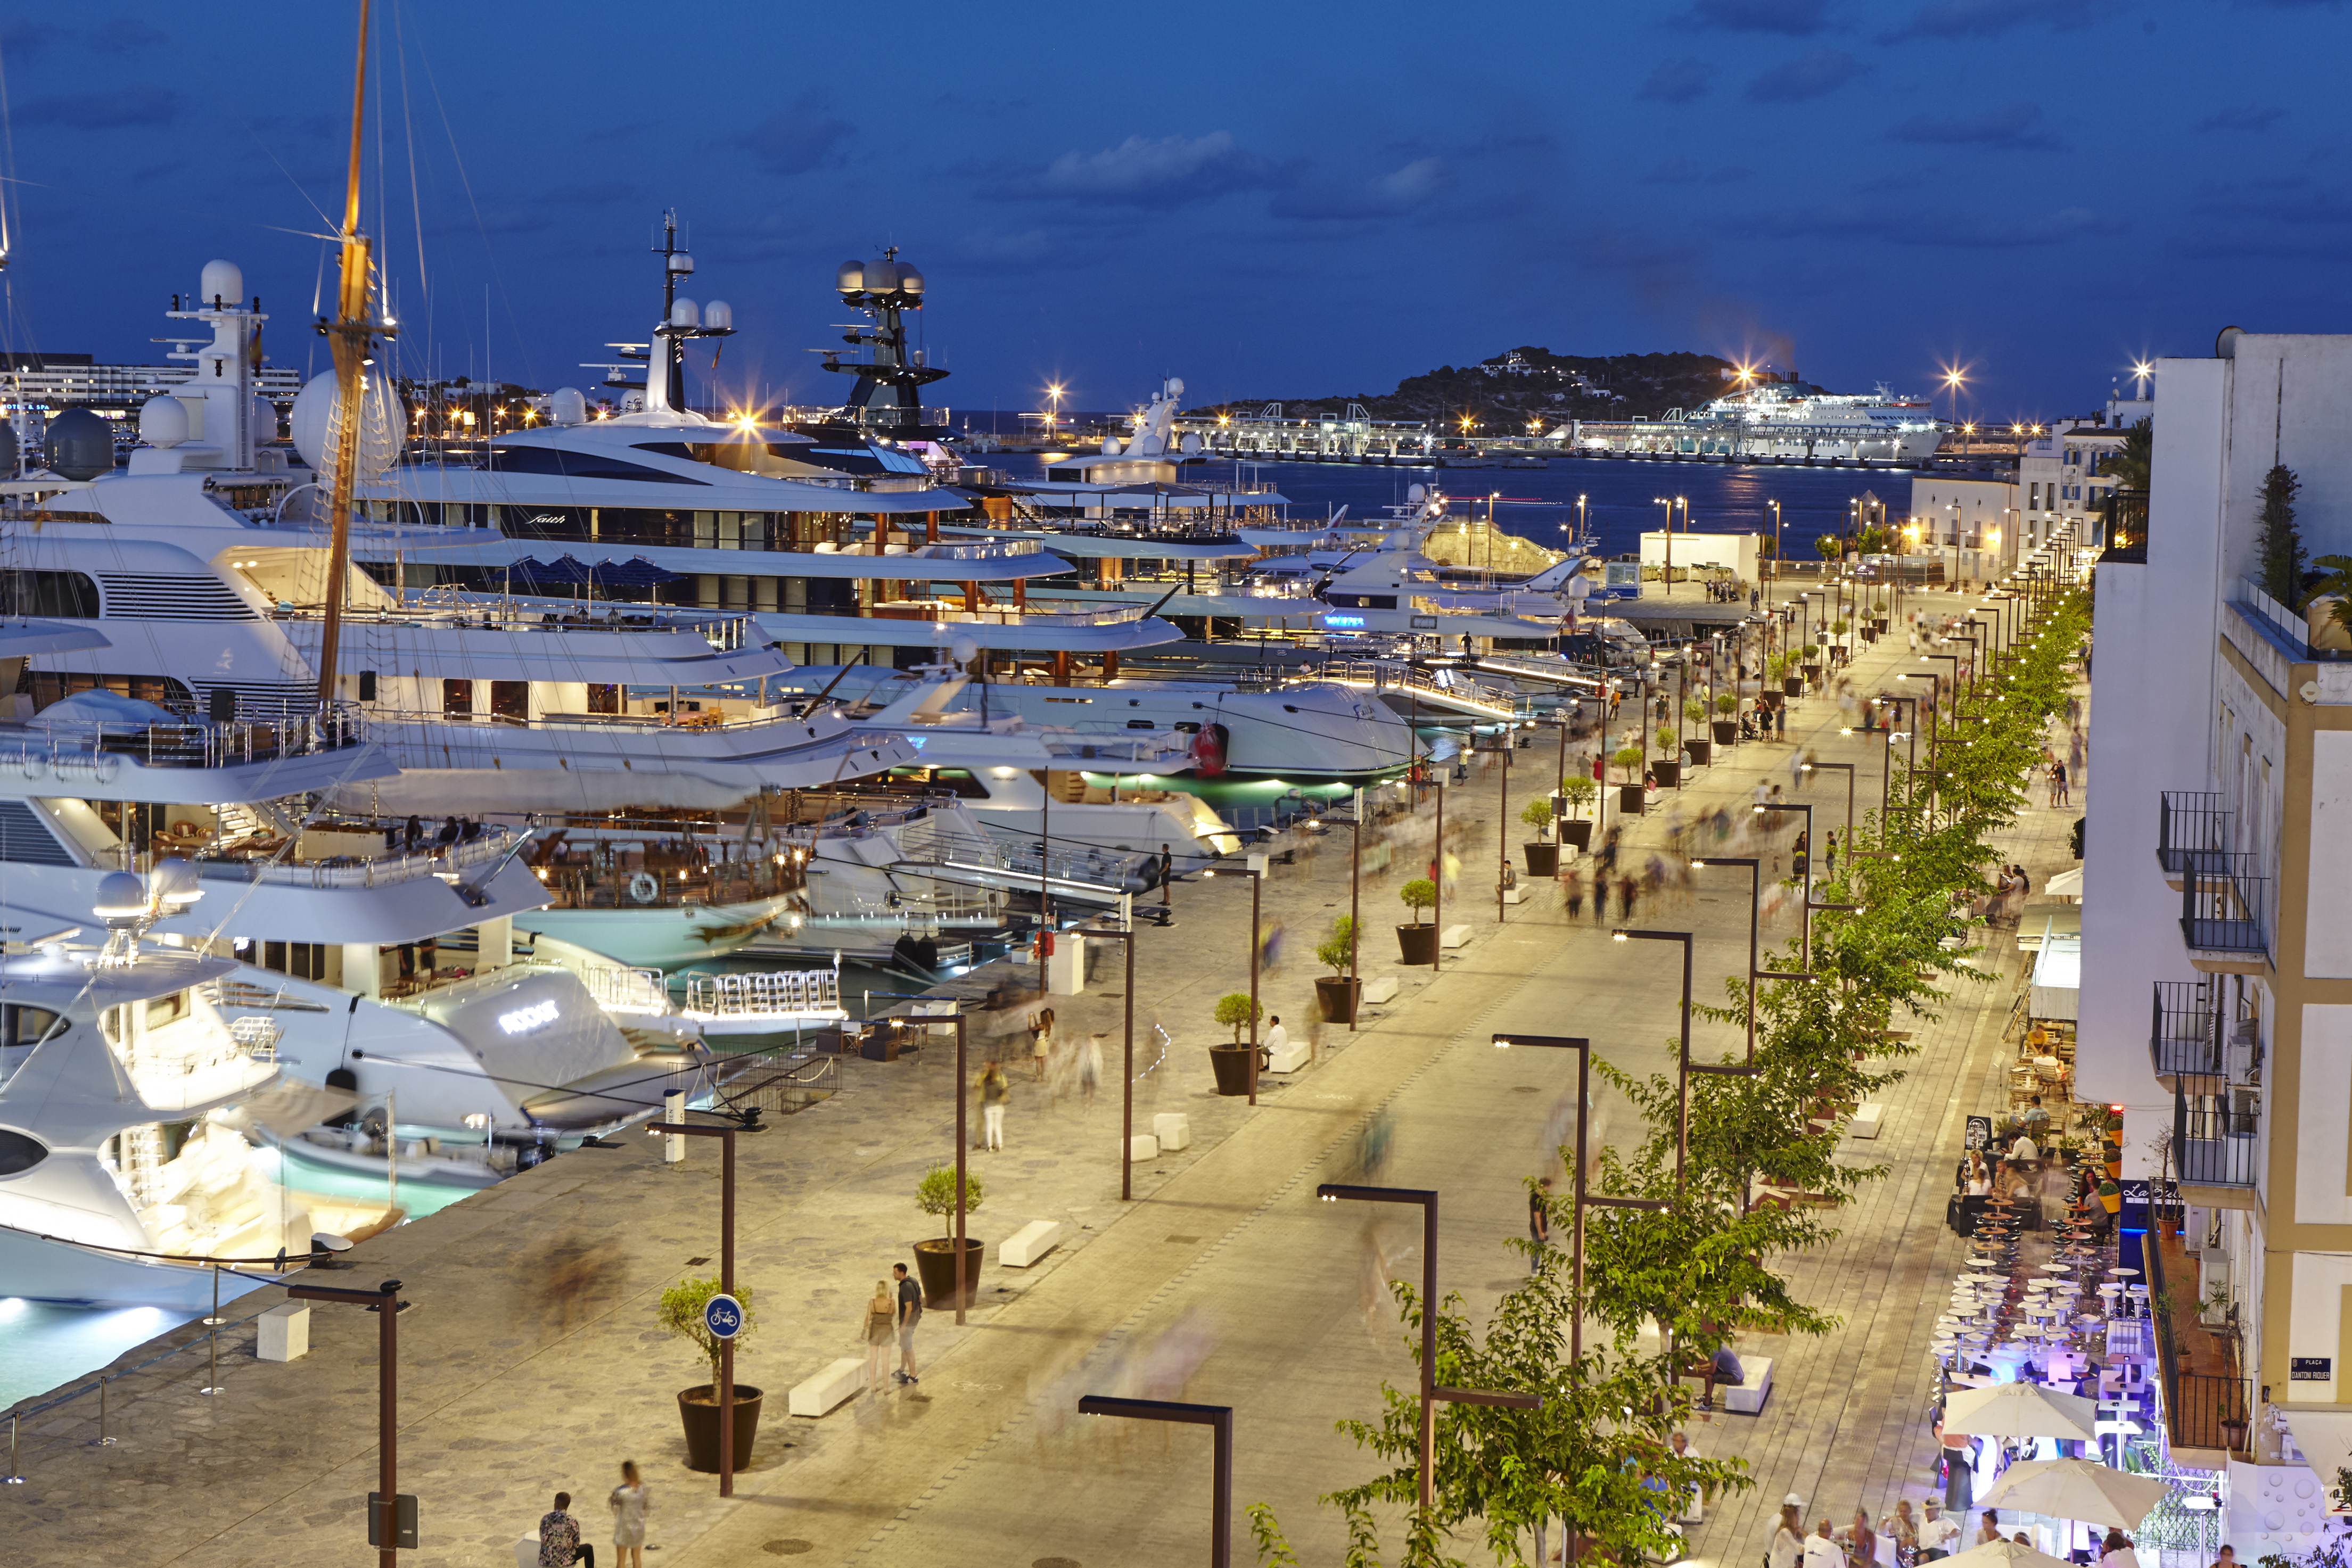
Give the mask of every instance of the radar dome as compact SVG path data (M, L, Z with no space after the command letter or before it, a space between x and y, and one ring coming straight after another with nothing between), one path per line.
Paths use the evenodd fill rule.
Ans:
M1171 400L1181 398L1185 390L1185 384L1180 377L1170 377L1165 383L1166 395Z
M257 444L276 442L282 438L283 418L277 405L268 398L256 393L252 398L249 423L253 440Z
M864 279L866 289L872 293L886 293L893 290L898 286L899 269L896 262L887 257L864 263Z
M1122 448L1117 436L1106 436L1103 441L1101 450L1103 455L1118 455Z
M726 301L712 300L702 308L702 324L706 329L717 331L732 331L731 308Z
M901 263L897 265L898 288L908 295L919 295L922 293L925 286L923 275L911 265Z
M697 302L689 298L679 298L673 302L669 323L673 328L694 328L699 326L699 315Z
M0 419L0 479L13 479L17 476L19 463L20 449L14 424L4 419Z
M148 906L147 888L141 878L132 873L118 871L109 873L100 879L95 891L93 913L104 919L133 919L146 913Z
M215 259L205 264L202 270L199 292L199 306L211 306L216 299L222 306L232 308L239 307L244 299L244 286L241 270L234 262Z
M380 476L396 461L404 427L402 406L391 384L380 371L370 371L362 386L360 438L355 479L365 480ZM294 402L290 422L294 444L322 484L332 484L331 437L339 396L336 372L327 370L307 382Z
M1198 433L1187 433L1182 438L1179 447L1184 456L1198 456L1203 450L1203 444Z
M1423 485L1416 483L1408 486L1406 493L1406 501L1409 505L1419 506L1425 500L1427 493L1426 488Z
M957 636L950 646L952 656L958 664L968 664L978 655L979 646L976 640L967 634Z
M840 293L850 294L861 291L864 287L864 263L854 259L840 264L836 273L836 288Z
M586 408L584 395L579 388L562 387L552 392L550 402L550 418L551 423L560 425L576 425L586 422Z
M187 407L177 398L168 394L160 394L150 399L142 405L139 417L139 431L142 439L152 447L173 448L190 439L190 421Z
M108 421L91 410L79 407L66 410L48 422L46 437L46 465L50 470L69 480L90 480L110 472L114 464L112 430Z
M203 889L195 867L184 858L174 856L156 861L149 877L149 885L157 902L180 908L203 897Z

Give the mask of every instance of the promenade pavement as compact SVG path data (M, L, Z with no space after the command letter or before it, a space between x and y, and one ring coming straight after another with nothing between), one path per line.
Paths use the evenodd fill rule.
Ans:
M1373 1469L1331 1421L1376 1414L1376 1384L1412 1378L1384 1279L1418 1276L1416 1216L1314 1203L1314 1182L1360 1172L1366 1128L1386 1118L1385 1181L1441 1189L1440 1280L1480 1319L1521 1268L1502 1241L1525 1230L1524 1177L1544 1167L1574 1061L1490 1047L1496 1030L1587 1034L1629 1071L1665 1070L1676 1011L1671 948L1627 949L1588 918L1571 925L1548 888L1497 923L1491 886L1498 768L1448 792L1464 871L1445 918L1473 934L1436 977L1393 963L1401 862L1364 887L1366 974L1399 973L1402 993L1354 1036L1326 1027L1324 1060L1246 1106L1213 1094L1205 1052L1214 997L1246 986L1246 879L1185 885L1171 928L1145 928L1138 948L1138 1125L1159 1109L1192 1116L1194 1146L1137 1167L1135 1203L1118 1201L1117 1066L1092 1106L1016 1082L1004 1152L971 1156L989 1190L971 1228L992 1249L968 1326L932 1312L921 1331L922 1384L865 1396L818 1421L784 1416L783 1391L835 1357L854 1354L862 1301L911 1241L938 1231L910 1198L922 1170L952 1155L953 1084L945 1050L889 1064L845 1061L842 1094L743 1141L740 1275L754 1291L761 1330L738 1376L770 1392L757 1452L731 1502L683 1467L674 1392L704 1377L694 1353L652 1325L658 1291L717 1254L717 1156L707 1144L664 1168L652 1138L572 1155L362 1247L338 1283L404 1279L401 1485L422 1499L420 1564L503 1564L559 1487L580 1497L590 1539L606 1539L601 1500L624 1458L640 1461L655 1490L650 1541L672 1568L805 1556L811 1562L901 1562L932 1552L975 1563L1097 1564L1191 1557L1206 1534L1206 1434L1076 1418L1080 1393L1133 1392L1237 1406L1236 1500L1272 1502L1309 1563L1338 1560L1339 1521L1314 1499ZM112 1390L111 1447L95 1448L96 1400L82 1398L26 1426L19 1486L0 1499L10 1563L330 1564L359 1560L375 1464L375 1320L352 1309L319 1308L309 1358L284 1365L252 1360L248 1330L224 1338L223 1394L202 1397L199 1356L126 1377ZM1962 1114L1981 1103L2017 976L2013 952L1988 951L1990 980L1927 1028L1880 1142L1853 1151L1893 1170L1839 1218L1839 1242L1790 1263L1801 1292L1845 1317L1827 1340L1747 1347L1779 1362L1763 1417L1720 1416L1697 1429L1702 1448L1749 1458L1759 1483L1696 1533L1701 1554L1748 1552L1781 1491L1874 1508L1925 1475L1926 1335L1953 1250L1940 1220ZM1291 934L1265 996L1294 1028L1311 1014L1312 941L1349 898L1344 839L1268 881L1266 908ZM1696 932L1702 991L1745 961L1748 883L1727 871L1634 923ZM1744 747L1683 792L1685 809L1741 804L1761 773L1787 784L1788 745ZM1837 736L1837 709L1821 699L1799 705L1790 740L1875 774L1878 741ZM1065 1223L1066 1246L1025 1273L997 1266L992 1242L1038 1218ZM1066 1030L1118 1030L1117 963L1087 997L1055 1000ZM2063 856L2063 813L2032 813L2013 852L2042 880ZM1551 751L1538 742L1511 768L1514 802L1548 780ZM567 1246L598 1260L584 1285L556 1291ZM1843 813L1842 787L1810 788L1820 827ZM1733 1046L1738 1031L1700 1024L1701 1055ZM1873 690L1892 653L1867 652L1856 674Z

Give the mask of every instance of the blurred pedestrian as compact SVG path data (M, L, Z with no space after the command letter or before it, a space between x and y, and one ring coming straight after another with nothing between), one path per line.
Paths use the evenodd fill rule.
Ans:
M1536 1189L1529 1191L1529 1226L1531 1239L1538 1249L1548 1247L1549 1235L1549 1195L1553 1185L1551 1176L1546 1175L1538 1178ZM1539 1262L1539 1259L1531 1260L1530 1272L1535 1271Z
M992 1058L984 1065L979 1084L983 1109L983 1148L990 1150L1001 1150L1003 1145L1003 1125L1006 1103L1009 1099L1009 1082L1000 1062Z
M650 1504L649 1490L641 1477L636 1463L633 1459L621 1464L622 1483L611 1491L607 1500L614 1519L615 1568L643 1568L642 1553L646 1543L646 1518Z
M869 1397L880 1389L888 1367L896 1315L889 1281L877 1279L874 1294L867 1302L861 1322L861 1333L866 1348L866 1382Z

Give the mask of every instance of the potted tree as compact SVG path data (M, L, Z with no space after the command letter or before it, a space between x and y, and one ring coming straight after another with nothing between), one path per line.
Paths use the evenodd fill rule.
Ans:
M1675 788L1679 780L1679 746L1673 729L1660 727L1653 738L1658 758L1652 766L1661 788Z
M1683 716L1693 730L1684 743L1684 749L1688 752L1693 767L1709 766L1712 742L1697 732L1707 723L1708 716L1706 704L1695 696L1685 700Z
M1233 1029L1232 1041L1209 1047L1218 1093L1224 1096L1244 1095L1250 1092L1250 1057L1259 1049L1242 1040L1242 1030L1252 1022L1254 1011L1263 1011L1247 993L1230 993L1217 999L1212 1015L1215 1023Z
M1578 815L1559 820L1558 828L1561 843L1575 845L1580 851L1589 850L1593 822L1582 815L1597 798L1600 787L1594 779L1581 773L1564 778L1561 781L1559 793Z
M915 1243L917 1269L927 1305L952 1308L955 1304L954 1237L948 1235ZM918 1184L916 1201L923 1214L945 1219L955 1213L955 1170L951 1165L931 1166ZM967 1238L964 1249L965 1305L974 1299L985 1246L976 1239ZM982 1207L984 1186L978 1174L966 1172L963 1211L968 1215Z
M1791 668L1788 653L1782 653L1774 654L1771 661L1771 674L1780 682L1782 695L1786 697L1800 696L1805 685L1802 677L1790 673Z
M1627 745L1615 753L1612 759L1631 781L1621 783L1620 811L1627 815L1643 814L1645 808L1645 789L1643 780L1643 768L1646 759L1643 748L1637 745Z
M1842 664L1847 662L1849 650L1843 641L1849 630L1849 622L1842 618L1833 622L1832 628L1832 634L1841 641L1831 649L1832 664Z
M1344 1024L1354 1021L1361 981L1349 972L1357 941L1356 922L1352 917L1342 916L1335 919L1329 934L1315 949L1318 960L1335 973L1315 980L1322 1017L1326 1022Z
M1889 606L1884 600L1874 601L1871 606L1871 612L1874 628L1876 632L1883 635L1887 631Z
M1522 845L1529 877L1547 878L1557 876L1560 852L1557 844L1547 841L1547 831L1554 821L1553 800L1549 797L1538 797L1527 803L1520 815L1522 823L1537 831L1538 840Z
M666 1333L692 1342L706 1359L710 1372L709 1383L680 1390L677 1398L688 1450L688 1469L714 1474L719 1469L719 1369L722 1343L710 1333L702 1318L707 1302L720 1292L720 1281L715 1275L681 1281L662 1291L656 1309L656 1322ZM733 1388L731 1459L737 1470L750 1468L762 1396L761 1389L737 1382ZM743 1325L733 1339L739 1355L746 1350L757 1326L751 1290L740 1285L733 1294L743 1309Z
M1396 926L1402 963L1409 965L1434 965L1437 956L1439 934L1435 926L1423 924L1420 912L1435 905L1438 891L1435 883L1426 877L1407 881L1399 890L1399 897L1414 914L1413 925Z
M1726 747L1733 746L1738 740L1737 715L1739 698L1731 692L1718 693L1715 699L1716 716L1712 722L1714 744Z

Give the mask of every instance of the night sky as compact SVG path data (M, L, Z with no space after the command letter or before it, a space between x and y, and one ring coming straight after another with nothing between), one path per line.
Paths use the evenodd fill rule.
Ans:
M659 303L648 234L667 205L690 224L698 298L729 299L739 329L718 367L719 392L835 402L846 382L812 369L849 317L830 291L835 264L895 242L929 278L923 330L950 406L1030 408L1055 378L1077 409L1128 407L1173 371L1194 401L1388 390L1403 375L1529 343L1580 355L1680 349L1769 360L1838 390L1933 391L1944 364L1970 367L1961 414L2000 420L2088 411L2136 356L2209 352L2216 329L2352 330L2341 258L2352 235L2341 70L2351 18L2335 4L1714 0L1615 5L1364 4L1017 6L379 3L364 203L404 322L402 370L500 379L593 386L604 341L645 338ZM5 346L152 362L166 301L214 255L236 260L270 312L273 359L326 365L307 322L342 190L356 5L20 6L0 27L14 145Z

